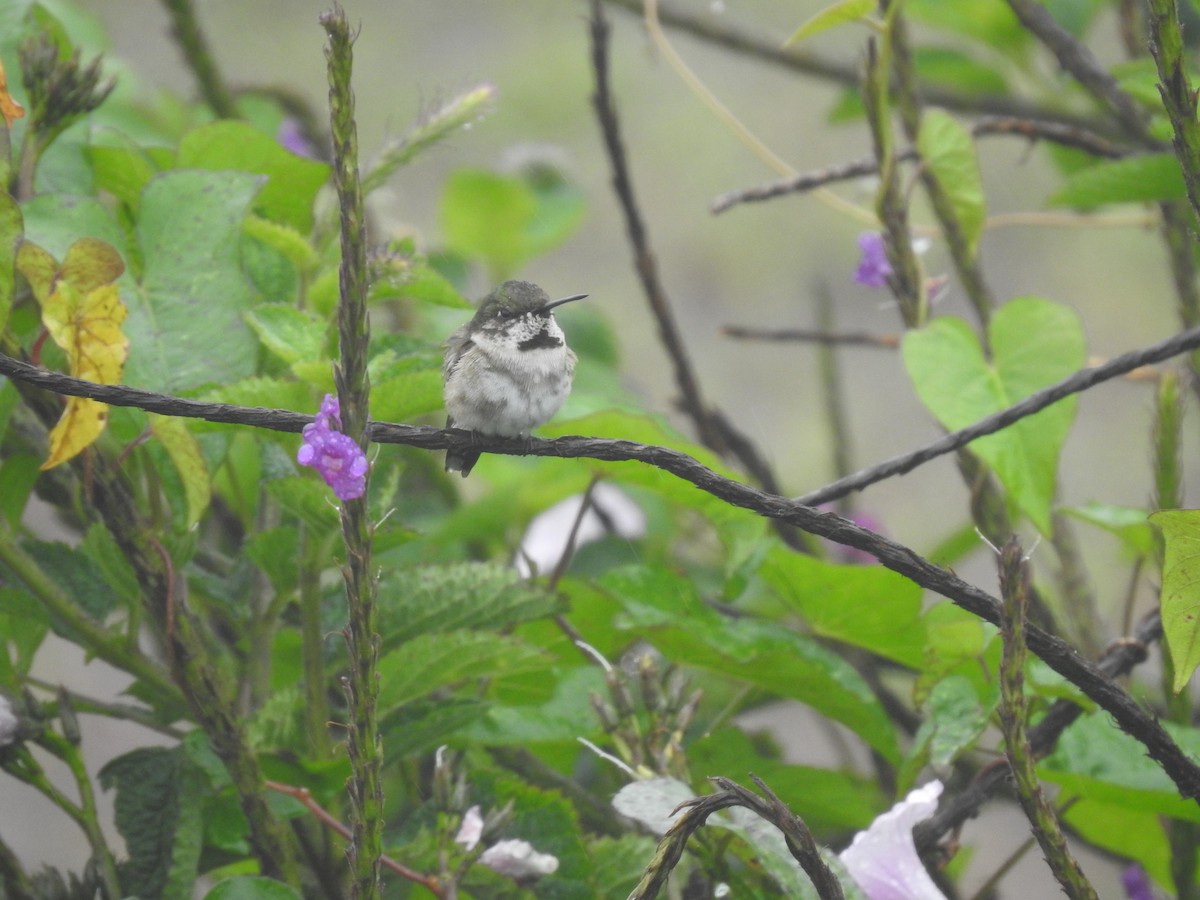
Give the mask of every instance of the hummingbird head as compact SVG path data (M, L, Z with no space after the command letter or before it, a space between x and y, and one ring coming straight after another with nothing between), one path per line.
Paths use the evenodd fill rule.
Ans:
M585 294L575 295L557 300L551 300L544 290L531 282L521 281L507 281L497 287L483 300L471 323L472 329L509 330L521 325L521 330L541 330L541 325L537 320L548 320L554 308L560 305L584 298Z

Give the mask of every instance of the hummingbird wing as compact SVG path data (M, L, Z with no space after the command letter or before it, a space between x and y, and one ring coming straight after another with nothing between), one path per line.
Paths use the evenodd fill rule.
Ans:
M464 326L452 333L446 342L442 369L443 381L448 381L464 354L473 346L473 341L470 339L468 329Z

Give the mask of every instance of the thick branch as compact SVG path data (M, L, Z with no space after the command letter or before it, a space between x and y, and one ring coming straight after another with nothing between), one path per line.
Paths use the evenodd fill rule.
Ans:
M893 542L838 516L721 476L681 451L629 441L568 436L551 440L486 437L455 429L371 423L370 438L379 443L400 443L425 449L472 448L513 455L584 457L607 461L640 461L665 470L730 504L875 556L882 564L994 625L999 623L999 602L987 593L926 560L904 545ZM1186 798L1200 797L1200 769L1174 742L1159 723L1125 692L1062 640L1031 625L1027 643L1036 654L1113 716L1121 728L1143 743ZM1200 345L1200 329L1193 329L1147 349L1126 355L1103 366L1077 374L984 422L1001 422L979 433L988 434L1066 396L1140 365L1160 360ZM115 386L102 386L46 372L0 355L0 373L41 384L55 390L136 407L143 396L155 396L169 408L173 399ZM249 410L246 423L283 431L298 431L312 417L260 409ZM183 401L186 413L175 410L175 414L197 416L200 403ZM980 430L979 425L947 437L963 444L972 438L960 436ZM234 407L218 406L224 421L234 421Z

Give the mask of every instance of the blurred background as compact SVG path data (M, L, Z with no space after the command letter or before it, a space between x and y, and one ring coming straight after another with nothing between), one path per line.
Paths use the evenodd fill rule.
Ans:
M719 194L776 178L688 89L649 41L639 15L609 5L613 33L613 84L636 189L663 279L707 397L757 442L789 495L808 492L835 477L813 346L735 341L719 334L725 323L770 328L814 327L816 293L830 292L839 329L899 334L899 317L885 294L853 283L861 223L805 194L710 214L708 205ZM551 153L587 193L588 216L571 240L518 273L557 296L586 291L617 329L627 382L650 409L667 414L688 435L689 423L673 409L674 381L637 281L590 100L593 88L584 0L347 0L346 11L361 29L354 52L360 150L368 159L385 140L402 132L427 105L484 81L499 91L489 115L398 173L372 203L377 240L414 232L428 246L439 242L438 196L446 174L460 167L499 168L519 154ZM999 301L1031 293L1071 305L1084 320L1092 355L1103 358L1158 340L1178 328L1161 242L1148 226L1066 228L1028 224L990 229L982 239L982 265ZM796 170L817 169L870 155L870 138L861 119L830 125L828 115L845 90L668 29L668 39L711 90L757 137ZM279 86L304 96L323 117L326 93L323 31L316 22L329 0L209 0L197 5L218 63L231 85ZM1085 395L1061 470L1063 500L1142 505L1151 492L1148 434L1152 395L1145 385L1116 382ZM915 397L896 351L848 348L840 353L855 469L909 451L941 434ZM160 4L144 0L90 0L85 4L124 69L122 90L196 94ZM950 457L869 489L857 502L895 539L925 552L965 521L967 497ZM1043 151L1012 138L992 138L980 145L990 215L1040 212L1058 180ZM824 0L675 0L674 7L760 34L778 47ZM15 834L9 812L34 800L0 783L0 829L26 859L61 859L66 851L63 822L31 823ZM1000 809L969 827L963 841L996 845L972 864L976 884L1021 841L1019 820ZM1127 584L1109 536L1089 529L1081 534L1105 610L1118 608ZM857 63L868 31L851 25L814 39L822 55ZM69 655L42 662L41 676L53 680L97 677ZM958 571L990 591L996 586L990 551L983 551ZM1023 80L1034 94L1053 91L1057 71L1043 54ZM967 316L963 295L953 279L935 312ZM1087 863L1103 896L1118 896L1115 868ZM869 211L874 185L846 183L837 192ZM1101 18L1093 45L1116 59L1113 23ZM936 240L924 260L929 274L950 273L948 258ZM1033 883L1049 890L1047 874L1035 851L1022 864ZM121 751L106 749L96 766ZM917 206L917 223L932 222ZM792 746L808 741L801 729Z

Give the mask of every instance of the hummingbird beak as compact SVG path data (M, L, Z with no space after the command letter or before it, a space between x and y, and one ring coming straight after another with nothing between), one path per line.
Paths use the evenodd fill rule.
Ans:
M554 308L564 304L586 298L588 294L579 294L549 302L541 307L537 310L539 314L546 315L550 313Z

